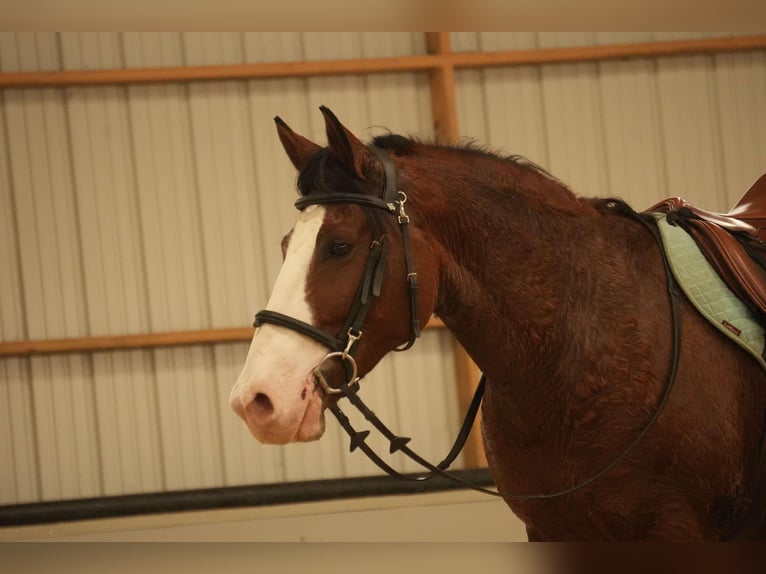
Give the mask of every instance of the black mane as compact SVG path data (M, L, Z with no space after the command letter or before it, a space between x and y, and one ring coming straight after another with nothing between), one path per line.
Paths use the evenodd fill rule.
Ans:
M375 146L392 152L397 155L410 155L414 150L416 146L420 142L414 139L395 134L387 134L374 137L372 144Z
M427 146L438 149L450 150L469 154L482 158L507 163L536 172L554 180L560 181L542 167L520 155L501 155L471 141L458 145L424 142L417 139L396 134L385 134L373 138L371 144L399 156L411 156L415 154L418 146ZM334 190L344 189L353 192L363 192L362 182L342 166L332 155L329 148L324 148L315 154L304 169L298 174L297 185L299 193L303 196L313 193L330 193Z
M483 146L471 140L455 145L430 142L423 142L417 139L396 134L386 134L374 138L372 144L395 154L403 156L412 155L416 149L418 145L425 145L437 148L466 152L483 158L487 158L510 163L520 167L534 171L554 180L559 180L544 168L525 157L517 154L505 155L494 152Z

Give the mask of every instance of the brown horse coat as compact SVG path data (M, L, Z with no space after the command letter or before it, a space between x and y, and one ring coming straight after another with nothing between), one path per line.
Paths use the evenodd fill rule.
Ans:
M552 492L577 484L605 467L640 433L654 412L666 384L671 360L672 324L665 272L656 240L639 222L613 209L608 202L579 198L553 177L517 158L503 158L478 149L425 144L390 134L373 142L393 156L400 188L406 195L419 282L419 314L422 325L436 312L488 377L483 410L483 437L492 474L501 492L524 494ZM506 501L525 523L531 540L718 540L749 507L754 487L756 462L766 407L766 377L758 364L709 325L682 296L680 305L681 345L676 385L656 425L619 465L597 481L569 495L548 500ZM321 253L322 238L341 233L352 246L369 244L370 234L363 208L355 205L328 205L307 278L306 300L312 311L313 325L331 334L340 328L364 264L364 255L353 252L344 260L329 258ZM390 221L389 268L380 299L370 308L357 358L361 373L366 373L389 351L406 340L408 312L401 239ZM324 168L328 182L346 191L377 194L381 188L381 168L370 151L325 109L330 156ZM311 192L319 147L279 123L279 133L305 193ZM764 524L758 536L766 537Z

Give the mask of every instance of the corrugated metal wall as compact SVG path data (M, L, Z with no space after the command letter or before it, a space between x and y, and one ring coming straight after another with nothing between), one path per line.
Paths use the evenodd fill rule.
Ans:
M2 94L0 173L2 212L2 341L248 326L253 312L263 307L281 264L280 237L294 224L294 172L279 145L271 119L278 113L303 133L324 142L320 103L336 109L351 128L369 136L373 125L431 135L429 79L412 73L383 76L150 86L9 90ZM378 471L360 457L346 455L346 442L333 423L320 443L282 448L258 446L228 407L227 395L245 358L247 344L220 344L171 349L143 350L0 361L0 503L367 474ZM1 70L86 69L408 54L424 50L422 35L302 34L66 34L0 35ZM446 333L429 331L413 352L388 359L367 381L369 403L394 427L417 437L417 444L433 457L445 451L458 423L451 341Z
M276 139L271 117L278 114L304 135L324 142L320 103L330 106L351 129L367 137L384 129L429 137L432 127L428 76L404 74L115 87L5 90L0 103L0 340L6 341L244 326L265 302L281 263L279 240L294 221L294 174ZM348 450L334 423L320 443L274 447L258 446L230 410L226 399L246 354L247 344L219 344L176 348L0 360L0 504L125 493L368 474L376 470ZM493 148L524 154L552 170L582 195L619 195L641 208L662 197L681 194L711 209L726 210L766 167L766 54L755 53L459 71L458 98L461 132ZM0 33L0 71L21 71L144 67L409 55L425 53L424 35L403 33L103 33ZM413 351L386 359L366 382L368 402L394 428L411 435L427 455L442 455L458 424L451 340L446 333L430 330ZM452 34L455 50L490 50L668 39L664 34Z
M766 53L762 52L675 57L593 63L581 63L458 71L458 98L461 133L495 149L522 154L550 170L582 196L620 196L641 210L664 198L679 195L713 210L727 211L766 169ZM464 33L452 35L455 50L500 50L545 48L701 38L733 34L692 33Z

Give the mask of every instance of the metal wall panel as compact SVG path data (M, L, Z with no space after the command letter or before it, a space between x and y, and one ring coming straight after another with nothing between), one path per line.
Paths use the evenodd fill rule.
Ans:
M4 270L0 275L0 301L8 302L0 307L0 330L3 340L18 340L26 337L26 329L21 279L18 234L17 212L11 186L12 179L7 127L4 114L0 114L0 269Z
M46 71L60 70L60 57L57 32L1 32L0 37L0 71L9 72Z
M724 195L722 209L728 209L736 203L746 186L750 185L766 169L766 52L756 52L742 55L718 55L714 56L713 70L715 90L711 97L716 103L721 155L717 160L724 165L722 178Z
M32 402L37 435L37 450L41 487L40 500L48 500L99 496L102 492L101 469L98 453L99 430L96 421L94 394L94 379L89 357L81 355L31 359Z
M85 320L87 312L83 280L81 248L77 232L78 222L69 141L69 127L62 90L12 90L3 94L6 145L11 175L10 190L15 211L18 253L18 270L9 274L20 277L21 297L16 300L3 300L2 306L23 309L26 328L24 336L34 339L76 337L86 335ZM24 369L17 362L14 370L28 380L30 395L23 395L22 412L29 411L28 403L32 405L36 441L32 452L22 455L22 460L36 455L39 486L38 497L43 499L89 496L100 494L100 474L97 467L97 429L92 390L93 380L89 357L73 356L32 359ZM14 368L14 362L5 362L6 373ZM27 434L26 425L20 425L18 431ZM32 68L22 57L22 68Z
M3 463L0 473L0 504L7 504L36 501L40 499L40 492L38 460L31 391L31 382L28 361L16 358L11 358L0 361L0 451L0 459Z
M39 499L39 472L36 453L36 440L31 397L30 365L27 359L11 358L0 361L0 461L4 462L0 467L0 504L31 501ZM15 204L11 189L12 176L10 170L6 117L0 113L0 271L0 340L17 340L26 338L26 325L24 309Z
M458 105L461 133L488 143L491 148L524 155L549 169L582 196L622 196L640 210L665 197L677 194L712 210L727 211L764 170L764 103L766 99L764 51L751 53L674 57L595 63L557 64L458 72ZM547 46L576 43L578 37L539 35L538 40Z
M75 87L57 90L9 90L3 93L1 169L4 232L1 256L11 271L2 277L2 341L244 326L264 304L281 265L280 238L294 224L295 173L276 139L272 116L280 114L296 129L322 143L325 139L319 104L329 105L363 138L390 129L428 137L432 126L428 77L416 73L383 76L120 87ZM4 459L2 503L379 473L368 461L347 455L347 440L330 420L326 437L316 444L269 447L257 444L228 407L228 394L246 356L247 344L221 344L170 349L141 350L1 361L0 411L9 414L0 430L0 454ZM403 55L424 49L424 38L407 34L284 34L65 33L57 34L0 34L0 64L3 70L82 69L192 65L315 58ZM451 338L444 332L428 332L412 353L386 359L368 381L367 399L393 428L412 434L427 456L442 456L458 424Z

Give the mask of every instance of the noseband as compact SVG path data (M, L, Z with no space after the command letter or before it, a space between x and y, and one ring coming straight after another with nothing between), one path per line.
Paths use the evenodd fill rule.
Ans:
M664 409L674 384L680 352L680 321L677 301L678 291L656 228L621 201L613 200L607 204L609 208L640 223L649 230L659 245L664 265L672 319L673 338L671 363L664 391L652 416L635 438L612 462L587 479L571 487L545 494L511 494L485 489L446 472L465 444L482 400L486 379L482 374L458 435L448 455L436 466L409 448L410 437L396 436L358 396L360 378L354 353L363 333L362 328L373 298L380 295L386 263L385 243L376 218L371 216L370 222L379 232L372 242L364 273L349 314L339 333L333 336L307 323L275 311L261 310L255 316L255 328L267 323L289 328L310 338L331 349L314 370L315 379L327 395L344 395L365 418L390 441L390 454L399 451L430 472L419 476L401 474L385 462L366 442L370 430L356 431L337 403L327 407L350 437L350 451L361 449L373 463L390 475L404 480L419 481L428 480L439 474L464 486L490 495L517 500L549 499L572 493L594 482L616 466L646 435ZM384 171L384 189L381 197L357 193L334 192L325 182L324 167L329 151L324 150L313 192L299 198L294 204L300 211L311 205L352 203L381 210L396 217L401 231L405 255L411 314L409 341L395 351L409 350L420 335L417 307L417 276L412 255L408 216L405 211L406 195L397 189L395 167L387 151L371 146ZM334 359L342 360L347 379L336 388L330 386L321 370L324 363Z

